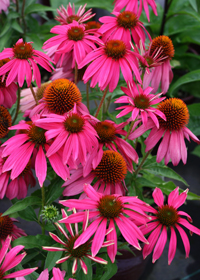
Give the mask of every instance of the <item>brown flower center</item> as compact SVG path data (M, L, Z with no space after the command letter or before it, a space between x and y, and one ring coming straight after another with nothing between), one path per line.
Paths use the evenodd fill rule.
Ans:
M114 140L115 135L116 131L116 130L113 124L112 124L107 121L101 121L103 122L98 122L94 127L97 132L99 139L98 139L100 143L108 143Z
M134 28L137 24L138 20L137 15L132 12L128 11L124 11L119 14L117 18L117 22L120 27L124 27L126 29Z
M75 249L73 249L75 241L76 241L79 236L78 235L74 236L71 236L68 241L67 239L66 246L66 248L70 255L74 258L79 258L79 259L85 256L89 253L91 245L89 240Z
M73 20L78 21L80 17L76 15L73 15L69 16L66 18L66 22L69 24L73 22Z
M47 132L43 129L34 125L35 124L30 124L30 128L27 130L26 131L26 132L30 139L30 141L34 142L34 143L39 145L44 144L46 143L45 132Z
M41 83L41 87L37 89L36 93L37 99L38 100L42 99L44 94L44 92L46 88L49 84L49 82L47 82L42 84Z
M27 59L32 57L33 53L33 48L31 44L30 43L22 42L21 43L15 44L13 48L13 51L16 58L23 59Z
M1 74L0 78L0 88L2 88L6 87L6 80L9 73L8 71L4 76L4 79L2 79L3 77ZM0 60L0 67L1 67L5 64L11 60L9 58L5 58L7 59Z
M105 48L105 52L108 57L112 57L113 59L118 60L120 58L124 57L124 56L126 52L126 47L123 41L121 40L110 40L106 43Z
M98 209L103 217L109 218L113 218L118 217L121 212L122 208L122 203L119 199L112 195L104 195L100 200L98 205Z
M101 161L94 171L96 176L101 179L106 183L115 183L123 180L124 179L127 172L127 168L126 163L122 155L115 151L114 151L106 150L108 151L104 151Z
M79 115L75 113L74 112L71 116L67 117L64 123L64 125L67 131L71 132L72 133L77 133L82 131L83 129L84 124L85 120Z
M31 161L30 159L28 163L20 175L21 176L23 176L28 173L28 172L31 168Z
M167 121L165 121L159 117L158 116L159 123L162 128L167 129L171 131L175 130L179 130L184 127L188 123L189 119L189 114L188 109L186 105L181 99L175 98L170 98L165 100L158 105L158 109L164 113L166 117Z
M12 234L13 230L13 222L10 217L6 215L7 216L2 216L2 213L0 213L0 240L4 240L8 237L7 236Z
M177 215L177 211L174 207L167 205L165 205L160 208L159 206L157 217L161 224L162 223L164 225L168 226L172 226L175 225L179 217L178 213Z
M83 28L79 27L71 27L68 31L67 33L69 40L77 41L82 40L84 36L84 32Z
M6 108L4 106L0 106L0 138L4 138L8 133L9 132L8 128L12 125L12 119L10 114Z
M142 109L147 109L149 106L149 100L144 94L140 94L140 95L135 97L134 99L134 103L137 108Z
M94 29L98 29L102 26L101 25L99 22L95 21L91 21L87 23L86 22L85 29L86 30Z
M67 112L71 110L74 106L74 102L75 103L81 102L81 94L77 86L72 82L66 79L57 79L48 85L44 92L44 99L48 108L51 113L62 115Z
M0 268L0 280L4 279L4 274L1 270Z
M174 57L174 47L172 41L168 36L162 35L157 37L152 40L152 43L150 51L150 56L155 52L161 47L162 49L161 56L166 57L166 59L164 60L170 59Z

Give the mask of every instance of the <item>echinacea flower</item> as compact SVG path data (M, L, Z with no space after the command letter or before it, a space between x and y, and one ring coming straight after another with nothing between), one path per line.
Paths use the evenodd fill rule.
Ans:
M51 33L60 34L47 40L44 44L43 49L48 50L49 49L51 53L53 52L52 58L54 59L55 64L61 67L63 62L63 60L65 64L72 58L73 58L71 67L74 68L76 63L79 65L88 53L97 48L95 43L99 45L103 42L98 38L100 34L94 31L92 36L90 31L85 30L84 25L74 21L68 25L56 26L51 29Z
M0 105L2 105L6 107L7 108L11 108L14 103L16 102L17 98L16 91L17 93L17 85L13 82L8 86L6 86L6 80L9 72L5 73L7 74L1 75L0 76ZM1 67L10 61L9 59L2 59L4 60L0 60L0 70L1 68Z
M52 276L51 280L64 280L65 272L66 271L62 271L58 268L53 267L52 273L53 271L53 278ZM38 280L49 280L49 274L48 269L45 269L40 275L37 279ZM16 280L27 280L23 277L16 277ZM76 279L69 278L69 280L72 279L70 280L74 280Z
M10 0L1 0L0 5L0 13L1 15L2 11L6 12L10 4Z
M128 133L126 131L122 129L126 124L127 126L127 122L121 123L122 124L117 124L114 122L110 120L107 120L103 121L93 122L93 125L98 135L98 138L99 146L95 147L86 164L86 165L90 163L91 161L92 167L94 170L100 162L102 158L103 154L103 150L105 147L110 150L119 151L126 161L128 170L132 173L133 169L132 162L138 163L138 157L137 153L133 147L126 141L121 137L119 136L124 136ZM84 175L87 175L86 170L84 170Z
M21 269L23 270L12 272L10 274L9 270L12 269L20 263L26 255L26 253L18 254L18 253L25 247L20 245L16 246L13 248L8 252L9 247L10 249L10 244L12 239L11 236L8 236L5 241L3 245L0 250L0 275L2 280L5 279L14 278L28 275L30 274L37 269L37 267L35 268Z
M13 47L4 49L0 54L0 60L8 58L11 60L3 65L0 69L0 76L5 74L9 72L6 79L6 86L9 86L12 82L17 81L20 87L24 85L25 76L28 88L33 80L35 80L38 87L40 87L41 83L41 77L39 69L37 65L38 64L48 71L50 72L54 69L50 62L53 62L47 55L40 51L33 49L31 42L23 42L23 39L19 39Z
M35 170L40 186L42 187L44 181L45 181L47 173L47 162L45 154L48 150L50 146L47 142L45 136L45 130L32 123L41 116L37 115L32 118L32 120L27 122L23 121L15 126L10 127L11 130L19 129L20 133L12 137L8 140L1 146L5 147L2 153L2 157L7 157L3 165L2 172L11 171L10 178L13 180L19 176L23 171L27 165L33 154L35 158ZM69 176L69 171L67 167L63 164L61 159L58 154L54 154L48 158L51 165L55 172L65 181Z
M156 93L159 87L159 86L161 82L161 89L163 93L166 93L173 78L173 73L171 68L170 61L173 58L174 54L174 48L173 44L171 40L168 36L162 35L153 39L150 45L149 50L149 57L153 57L155 53L159 52L159 55L161 64L156 66L156 67L151 68L149 72L145 72L143 80L143 87L145 88L149 86L150 84L153 89L152 93ZM151 63L151 61L149 58L149 62Z
M8 157L2 157L2 153L4 149L3 147L0 147L0 199L4 199L4 195L11 200L12 199L16 198L18 199L22 199L26 197L28 188L29 186L33 187L36 185L36 181L31 168L31 162L30 160L22 171L15 179L11 180L10 179L10 171L2 172L3 166L7 158Z
M135 11L133 12L136 13L140 16L142 12L142 11L143 6L148 20L150 22L149 11L148 5L150 5L155 15L157 15L157 7L155 1L156 0L139 0L141 1L133 0L115 0L114 2L115 4L114 11L118 11L117 12L121 10L125 7L126 7L125 10ZM138 9L138 5L139 3L139 7Z
M139 250L142 250L137 240L148 243L141 231L136 225L134 221L138 221L145 225L146 221L146 215L144 211L148 211L148 206L136 197L126 196L121 196L116 194L110 195L104 195L98 192L96 192L92 186L85 184L84 187L84 191L89 198L80 200L76 199L72 199L60 201L61 204L67 207L81 210L88 209L89 210L89 218L93 218L92 222L89 226L76 240L73 248L77 250L79 247L84 245L90 238L94 234L91 250L92 252L92 256L96 255L102 246L107 231L113 230L107 234L107 240L114 240L114 244L107 247L108 254L112 262L114 262L117 251L117 236L115 226L115 222L121 233L127 242ZM74 223L83 221L86 212L78 212L60 220L60 223ZM108 223L108 229L106 228Z
M4 106L0 106L0 138L3 138L8 134L9 130L9 126L10 128L12 124L12 120L11 116L9 112Z
M152 261L155 262L161 256L167 241L167 231L170 230L171 234L169 245L168 258L168 264L170 265L175 255L177 244L177 239L175 229L178 230L179 233L183 242L186 254L186 258L189 257L190 245L189 240L185 232L182 227L183 226L190 230L191 233L195 233L200 235L200 229L199 229L192 225L185 219L181 216L187 217L187 218L191 223L192 221L191 217L186 213L182 211L178 211L178 208L183 205L187 197L188 188L179 195L179 189L178 187L170 193L168 197L168 204L164 204L164 197L162 191L158 188L155 189L153 193L154 202L158 205L158 211L151 207L149 212L152 213L151 220L148 224L140 227L141 231L145 234L151 233L148 239L149 244L144 246L143 251L143 257L146 258L153 250L153 256Z
M157 153L157 162L160 162L165 157L165 164L169 164L168 163L171 158L173 165L177 165L182 158L183 163L186 164L187 158L187 151L185 143L184 138L190 140L190 136L196 143L200 144L199 140L186 126L189 120L189 114L188 109L185 103L181 99L175 98L170 98L163 101L159 104L157 108L166 116L166 121L158 117L159 123L159 128L155 126L155 123L149 119L146 126L142 125L129 135L129 139L133 140L134 139L142 135L146 130L152 129L148 137L144 142L146 145L146 152L150 151L158 142L163 136L163 138L159 146Z
M62 115L68 112L73 108L75 103L76 103L78 112L85 113L89 113L86 106L81 102L82 98L79 88L71 81L67 79L57 79L50 83L45 89L43 94L43 98L42 98L37 106L33 108L29 114L30 118L31 117L37 114L55 114Z
M101 193L108 194L117 194L124 195L126 189L125 180L124 180L127 173L127 164L124 158L119 152L111 150L104 151L100 162L95 169L92 168L92 164L88 164L86 171L82 166L75 167L77 168L70 171L71 174L70 179L63 184L62 187L65 187L63 194L65 196L70 196L78 194L83 192L83 188L84 184L90 184L95 181L93 188L97 191ZM90 160L90 155L88 155L87 163ZM82 198L84 197L82 193Z
M113 92L117 85L119 80L120 70L121 69L123 75L126 82L132 82L133 74L134 74L136 78L140 83L142 82L140 76L139 71L139 67L138 62L136 57L139 57L139 54L132 52L126 44L121 40L108 40L107 42L98 48L89 53L79 66L81 68L88 64L90 65L87 68L83 77L84 83L88 82L91 78L91 82L90 86L93 87L98 83L101 90L104 90L109 85L109 91Z
M126 105L116 108L116 110L119 110L124 109L115 117L118 118L128 114L129 113L131 113L131 117L128 119L134 121L139 117L141 117L144 125L147 125L148 118L151 118L152 120L155 124L158 129L159 127L159 122L156 115L160 116L163 120L167 120L163 112L152 106L153 105L157 104L166 98L164 97L160 97L161 93L154 95L156 94L151 94L152 89L154 88L149 87L144 90L142 89L140 85L136 86L133 82L132 84L128 84L128 88L122 87L121 86L122 91L127 95L123 96L122 96L115 101L115 103L128 103L128 105Z
M51 138L53 140L47 153L47 157L54 155L57 152L61 150L62 154L63 154L62 159L64 164L68 164L68 161L71 157L75 163L78 158L83 165L85 165L86 159L87 154L91 152L94 147L98 146L97 134L95 130L89 122L91 118L90 115L81 115L77 110L75 102L74 108L67 113L61 116L54 114L48 114L45 118L39 119L34 123L38 126L46 130L45 135L48 142Z
M76 22L82 23L92 18L95 14L92 14L92 9L90 9L86 12L85 13L85 9L87 5L86 3L83 7L81 6L80 6L76 14L75 9L74 2L72 7L70 2L65 9L63 5L57 9L58 16L57 16L54 18L62 24L60 25L66 25L71 23L74 21L78 21Z
M143 24L139 19L137 14L136 14L130 10L125 10L127 11L119 12L113 12L111 13L115 16L105 16L100 18L99 21L103 23L103 24L99 30L99 32L103 34L103 39L105 42L109 39L118 39L124 41L126 45L129 45L132 40L133 38L133 40L138 47L139 45L140 40L141 41L144 47L146 37L145 32L148 36L150 41L151 40L151 36L145 28Z
M13 241L18 238L22 236L26 236L26 233L21 229L17 227L14 223L14 222L18 222L18 220L13 218L11 218L7 215L3 216L2 212L1 214L0 212L0 242L2 246L9 235L11 237L11 241Z
M57 223L55 223L55 224L60 232L64 235L64 240L61 240L58 236L53 233L50 232L49 235L58 243L62 245L62 247L50 247L44 246L43 248L44 250L56 252L57 251L63 251L65 254L65 256L57 261L56 260L56 264L59 264L64 262L70 259L73 260L72 273L73 274L75 274L77 270L78 266L78 262L79 262L84 273L87 274L87 266L84 261L85 258L88 258L98 263L103 264L107 264L107 261L99 257L93 256L91 256L91 246L92 240L88 240L90 239L90 237L84 242L79 246L74 247L75 242L79 238L80 234L78 230L78 225L79 224L75 223L75 234L70 223L66 222L65 225L69 233L69 235L67 235L67 234L63 228ZM86 230L87 232L88 224L88 217L89 215L87 211L84 214L82 221L83 223L82 228L82 230L83 234ZM105 247L109 246L114 243L110 241L106 241L108 242L102 242L101 247ZM62 208L62 216L64 220L68 217L65 211Z
M85 30L95 29L96 30L100 28L101 27L101 23L100 23L96 21L90 21L86 23L85 26Z

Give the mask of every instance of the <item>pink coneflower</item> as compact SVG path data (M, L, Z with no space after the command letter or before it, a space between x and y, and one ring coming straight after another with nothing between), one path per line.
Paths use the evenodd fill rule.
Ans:
M143 6L148 20L150 22L149 11L148 5L150 5L155 15L157 15L157 7L155 1L156 0L139 0L141 1L133 0L115 0L114 2L115 4L114 11L118 11L117 12L121 10L125 7L126 7L126 10L135 11L133 12L137 14L140 16L142 12L142 11ZM139 3L139 10L138 7L138 1Z
M100 23L96 21L90 21L85 24L85 29L88 30L93 29L97 30L102 26L101 23Z
M102 159L104 146L108 149L116 151L119 150L119 151L122 155L126 161L127 165L129 171L132 172L133 170L132 162L135 161L134 162L138 163L138 157L137 153L133 147L123 139L119 136L124 136L128 133L126 131L122 129L126 124L127 126L127 122L122 123L118 125L114 122L109 120L99 122L95 122L93 125L98 135L99 146L96 147L88 160L88 163L92 161L92 168L95 169ZM85 169L84 175L85 174L87 174Z
M173 58L174 54L174 49L173 44L171 40L168 36L161 35L153 39L148 50L149 56L148 60L151 67L150 72L145 72L143 80L143 86L144 88L148 87L151 82L151 86L153 89L152 93L156 93L159 87L159 86L161 82L161 89L163 93L166 93L173 78L173 73L171 68L170 61ZM157 61L159 57L160 59L160 66L159 64L154 67L153 68L153 63L151 66L151 57L156 55L158 52Z
M139 71L139 67L138 62L136 57L139 57L139 54L132 52L126 45L122 40L108 40L107 42L97 49L90 52L79 66L81 68L91 62L91 63L86 70L83 77L84 83L88 82L91 77L91 82L90 86L93 87L98 83L101 90L104 90L109 85L109 91L113 92L117 85L119 80L120 70L121 69L123 75L126 82L132 82L133 77L133 73L135 74L136 78L140 83L142 82L140 76Z
M11 200L17 197L17 199L22 199L26 197L28 188L29 186L33 187L36 185L36 181L34 177L33 173L31 169L31 161L29 161L22 172L13 180L9 181L10 179L10 171L4 172L2 172L3 166L6 160L7 159L2 157L3 147L0 147L0 199L3 199L4 195Z
M52 72L51 80L53 81L57 79L67 79L74 82L74 69L72 68L67 67L69 66L64 66L62 67L57 67L53 73Z
M8 134L9 130L9 126L10 128L12 124L12 120L11 116L9 112L4 106L0 106L0 138L3 138Z
M38 268L31 268L25 269L18 271L10 273L9 274L8 270L12 269L20 263L26 255L26 253L18 254L18 253L25 247L20 245L16 246L13 248L8 252L9 247L10 249L10 244L12 239L11 236L8 236L5 241L1 249L0 250L0 273L1 279L5 279L18 277L25 276L30 274Z
M99 257L93 256L90 255L91 247L92 240L90 240L91 235L89 236L87 240L75 248L74 247L75 242L79 238L80 234L78 230L78 225L75 221L75 234L73 231L71 224L63 222L65 225L70 235L71 236L68 236L64 229L57 223L55 223L55 224L60 232L64 235L64 241L62 240L56 235L52 233L49 233L52 238L58 243L62 245L62 247L43 247L44 250L56 252L54 251L63 251L65 254L65 256L57 261L56 264L59 264L64 262L70 259L73 260L72 273L73 274L75 274L77 270L78 266L78 262L79 262L84 273L87 274L87 266L84 261L85 258L88 258L98 263L103 264L107 264L107 261ZM87 210L83 215L82 214L83 218L81 221L83 222L82 228L83 233L87 231L88 225L88 218L89 214ZM105 247L109 246L114 243L112 241L108 241L106 242L102 242L100 247ZM65 211L62 208L62 215L64 220L68 217Z
M39 69L37 65L38 64L48 71L51 72L53 68L50 62L53 62L47 55L40 51L33 49L31 42L23 42L23 39L19 39L13 47L14 48L7 48L3 50L0 54L0 60L8 58L11 60L3 65L0 69L0 75L5 75L9 70L6 80L6 86L9 86L12 82L17 81L20 87L22 87L24 83L25 77L26 77L27 86L30 86L32 81L35 80L38 87L40 87L41 83L41 77Z
M67 6L66 10L63 5L58 9L57 10L58 16L57 16L54 18L62 24L60 25L67 25L73 22L74 21L78 21L76 22L82 23L92 18L95 14L92 14L92 9L90 9L86 12L85 13L85 9L87 5L86 3L83 7L81 6L80 6L76 14L75 9L74 2L72 7L70 2Z
M71 175L70 180L66 181L61 187L66 187L62 194L65 196L70 196L78 194L83 192L83 184L91 184L94 179L94 183L93 188L97 191L101 193L108 194L116 194L125 195L126 186L124 180L127 173L127 164L124 158L119 152L111 150L103 151L103 155L100 162L95 169L92 169L92 164L88 164L86 172L82 166L77 167L75 170L71 170ZM90 161L90 155L88 155L87 161ZM92 159L93 162L93 156Z
M64 280L65 272L66 271L62 271L58 268L53 267L52 273L53 271L53 278L52 276L51 280ZM40 275L37 279L38 280L49 280L49 274L48 269L45 269ZM23 277L16 277L16 280L27 280ZM69 278L69 280L71 279L72 280L76 280L72 278Z
M18 222L18 220L13 218L10 218L8 215L2 216L2 213L0 213L0 242L2 246L9 235L11 237L11 241L13 241L18 238L22 236L26 236L26 233L21 229L16 226L13 222Z
M88 241L91 236L95 233L91 248L92 256L96 255L103 244L107 228L107 222L108 224L108 231L112 230L107 236L107 240L114 240L114 244L107 248L108 254L112 262L114 262L117 251L117 236L115 228L115 223L116 223L121 233L127 242L139 250L141 250L138 239L147 244L147 241L138 227L135 225L134 220L141 222L142 224L146 223L146 215L143 211L148 211L148 206L142 201L135 197L126 197L115 194L111 195L104 195L98 192L96 192L92 186L85 184L84 187L84 191L87 195L89 199L84 199L82 200L72 199L59 202L66 207L81 209L81 210L90 209L93 211L89 212L89 218L96 219L91 224L76 240L74 244L74 250L83 244ZM84 212L78 212L60 220L61 223L73 223L83 221L85 214Z
M44 91L43 96L38 105L32 109L30 113L29 111L29 116L31 117L37 114L55 114L62 115L69 111L73 108L75 103L76 103L78 112L85 114L85 113L89 113L87 107L81 102L82 98L79 88L71 81L67 79L57 79L52 82L48 85Z
M36 125L46 130L45 135L47 141L54 139L46 155L49 157L61 150L63 153L62 159L64 164L68 164L69 159L72 158L74 162L79 159L83 166L85 166L87 153L90 153L94 147L98 146L97 134L95 130L89 122L91 118L90 115L82 115L77 112L76 103L74 107L71 111L67 113L62 116L53 114L46 115L46 118L36 120Z
M182 211L176 211L182 205L183 205L187 197L188 189L183 192L179 195L179 189L178 187L170 193L168 197L168 204L164 205L164 197L162 191L158 188L154 189L153 196L155 202L158 206L158 210L156 210L151 207L149 211L156 216L151 216L152 220L151 222L144 226L144 225L140 228L144 235L152 232L148 238L149 245L145 245L143 249L143 257L146 258L154 249L152 261L154 262L159 259L162 253L166 243L167 239L167 230L170 229L171 235L169 246L168 257L168 264L170 265L175 255L177 244L177 240L176 236L175 229L176 228L180 234L184 245L186 254L186 258L189 257L190 245L189 240L185 232L182 227L183 226L189 229L193 233L200 235L200 230L194 226L190 224L187 220L180 216L185 216L191 223L193 219L186 213Z
M12 137L3 144L5 147L2 153L2 157L8 157L3 165L2 172L11 171L10 178L13 180L19 176L23 171L27 165L33 155L35 162L35 171L41 188L46 177L47 173L47 163L45 154L48 150L50 146L47 142L45 136L45 130L41 128L36 126L33 122L39 118L37 114L31 121L25 122L23 121L17 125L11 127L12 130L19 129L20 133ZM69 176L69 171L67 167L68 166L64 166L60 157L57 153L48 158L52 167L57 174L65 181Z
M103 42L98 38L100 34L94 31L92 36L90 31L86 31L84 25L74 21L67 25L60 26L56 26L51 29L51 33L60 34L51 38L45 42L43 48L46 50L50 50L53 54L54 60L57 65L59 61L59 66L62 66L63 60L65 64L72 58L73 58L71 67L74 68L76 63L79 65L88 53L97 48L95 43L99 45Z
M0 3L0 13L1 15L2 11L6 12L10 4L10 0L1 0Z
M142 89L140 85L136 86L133 82L132 84L128 84L128 88L122 87L121 86L122 91L127 95L123 96L122 96L115 101L115 103L128 103L128 105L126 105L116 108L116 110L119 110L124 109L115 117L118 118L126 115L131 112L131 117L128 119L134 121L139 117L143 118L142 119L142 121L145 126L147 125L148 118L151 118L152 120L155 124L158 129L159 127L159 122L156 115L161 116L159 117L165 120L166 120L164 113L159 110L158 109L153 107L152 105L158 104L160 102L165 99L165 97L161 97L159 96L163 94L161 93L160 93L156 95L150 93L154 89L150 87L149 87L144 90Z
M30 88L26 88L21 91L21 96L22 98L20 100L20 111L22 112L26 112L27 110L31 110L37 105L33 96ZM43 98L44 91L49 84L51 82L47 82L42 84L41 85L38 89L38 87L33 87L33 89L35 93L36 97L38 101Z
M120 13L118 12L113 12L114 17L112 16L105 16L100 18L99 21L103 23L104 23L99 30L99 32L103 34L103 38L105 42L109 39L117 39L121 40L125 42L127 46L130 45L130 41L134 41L137 46L139 46L139 42L141 41L144 47L146 37L145 33L145 31L151 41L151 37L145 28L142 22L141 22L136 14L130 10L127 10Z
M9 73L8 71L6 74L0 76L0 105L2 105L6 107L7 108L11 108L12 106L16 101L17 97L16 93L18 88L16 84L13 82L8 86L6 86L6 80ZM9 59L2 59L4 60L0 60L0 70L1 68L1 67L10 61Z
M175 98L169 98L160 103L157 108L166 116L166 122L158 116L159 124L159 128L157 128L152 120L148 120L146 126L142 125L132 133L128 138L132 140L140 136L149 129L152 129L148 137L145 141L146 147L146 152L151 150L158 142L163 136L163 138L159 146L157 153L157 162L160 162L164 157L166 166L171 158L173 165L177 165L182 158L183 163L186 164L187 158L187 151L185 143L184 138L190 139L190 136L194 142L200 143L199 139L186 127L189 119L189 113L186 105L181 99Z

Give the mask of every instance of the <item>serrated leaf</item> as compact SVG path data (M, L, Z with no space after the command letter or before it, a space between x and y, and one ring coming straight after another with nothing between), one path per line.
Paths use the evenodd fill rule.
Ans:
M200 81L200 70L194 70L196 71L192 71L180 77L176 82L171 85L168 91L168 93L169 93L171 97L173 92L173 91L177 89L179 87L184 84L193 82L198 81Z
M18 245L22 245L25 246L25 249L29 249L36 248L42 249L42 246L52 246L53 242L52 238L49 236L39 234L35 236L28 235L30 236L21 237L13 241L13 247Z
M51 7L40 4L34 4L36 3L32 4L26 7L25 11L25 15L32 13L46 11L55 11L55 9Z
M3 216L11 214L16 212L21 211L27 208L28 206L33 205L41 205L41 199L36 197L33 197L29 196L31 197L27 197L22 200L19 201L10 207L7 211L3 213Z

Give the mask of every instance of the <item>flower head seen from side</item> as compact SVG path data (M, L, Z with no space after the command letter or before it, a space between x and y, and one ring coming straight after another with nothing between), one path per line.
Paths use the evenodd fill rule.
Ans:
M83 77L84 83L88 82L91 78L91 87L95 87L97 83L98 83L101 90L103 90L108 86L110 92L113 92L117 85L119 81L120 69L124 78L126 82L132 82L133 77L133 73L136 78L140 83L142 82L140 77L138 61L137 60L138 54L131 51L127 45L121 40L109 40L97 49L90 52L79 66L81 68L88 64L90 65L87 68Z
M160 162L164 157L166 166L171 158L173 165L177 165L182 158L183 163L186 164L187 158L187 150L184 139L190 140L190 138L197 143L200 144L199 140L187 127L189 119L189 114L188 109L185 103L181 99L175 98L170 98L163 101L159 104L157 108L166 116L166 121L158 117L159 123L159 128L157 128L152 120L148 120L147 124L146 126L142 125L132 133L130 134L129 139L133 140L134 139L140 136L149 129L152 129L149 135L145 141L146 147L146 152L152 149L158 142L163 136L163 138L159 146L157 153L157 162Z
M97 191L101 193L108 194L115 194L124 195L126 190L125 179L127 172L127 165L126 161L120 153L116 151L112 150L104 150L100 163L93 170L92 164L88 164L86 172L82 165L71 171L70 180L67 181L61 186L65 188L62 195L66 196L70 196L78 194L83 192L83 188L84 184L88 184L93 183L93 188ZM88 155L88 161L93 160L93 156L91 160L89 155Z
M69 223L65 223L65 225L69 233L69 235L67 235L66 231L57 223L55 223L58 229L63 235L64 236L64 240L62 240L56 235L52 233L49 233L52 238L58 243L62 245L62 247L50 247L44 246L43 249L49 251L63 251L65 255L65 256L57 261L56 264L59 264L64 262L70 259L73 261L72 272L72 274L75 274L78 268L78 262L79 262L84 273L87 274L87 267L84 261L85 258L88 258L98 263L105 264L108 262L99 257L95 256L91 256L91 245L92 241L89 236L88 240L75 248L74 249L74 244L78 238L79 238L80 234L78 230L78 223L75 223L75 232L74 232L71 224ZM87 210L84 214L83 220L82 231L83 233L87 230L88 226L88 222L89 214ZM101 244L101 247L105 247L110 245L114 243L112 242L105 242ZM68 217L65 211L62 208L62 214L64 220Z
M20 264L23 259L26 255L26 253L25 252L20 254L17 254L25 247L20 245L19 245L13 248L8 252L9 247L10 249L10 244L12 239L11 236L8 236L5 241L3 245L0 250L0 273L1 279L4 279L13 278L25 276L30 274L38 268L32 268L24 269L19 271L11 272L10 274L9 270L12 269L19 264Z
M0 7L0 13L1 15L2 11L6 12L7 11L9 6L10 6L10 0L1 0Z
M18 220L11 218L7 215L3 216L2 212L1 214L0 212L0 241L1 245L3 245L7 237L10 236L12 241L22 236L26 236L26 233L21 229L17 227L14 223L14 222L18 222Z
M134 12L134 13L138 13L139 17L141 15L142 11L143 7L144 8L148 21L150 21L149 10L148 5L150 5L155 15L157 15L157 8L155 0L142 0L138 1L132 0L115 0L114 2L115 4L114 11L118 11L117 12L121 10L125 7L126 7L125 10L135 11ZM139 8L138 6L139 3Z
M24 85L25 76L28 88L33 80L35 80L38 87L40 87L41 83L41 77L39 69L37 65L38 64L42 67L49 72L51 72L53 68L50 62L53 62L47 55L40 51L33 49L31 42L23 42L23 39L19 39L13 47L4 49L0 54L0 60L8 58L11 60L3 65L0 69L0 76L5 74L9 72L6 79L6 86L9 86L12 82L17 81L20 87Z
M18 86L13 82L8 86L6 86L6 82L9 72L8 72L3 75L0 75L0 105L2 105L6 107L7 108L11 108L14 103L16 102L17 96L16 94ZM0 70L1 68L1 67L10 61L10 59L6 58L8 59L4 59L0 60Z
M141 40L142 43L144 48L146 33L151 41L151 37L141 21L139 21L138 15L133 12L128 10L121 12L120 12L115 12L111 13L115 16L105 16L100 18L99 21L103 23L103 24L99 30L99 32L103 34L103 40L106 41L109 39L116 39L123 40L126 44L128 47L133 38L133 40L138 47Z
M22 121L17 125L11 127L12 130L19 129L20 133L12 137L8 140L1 146L5 147L2 153L2 157L7 157L3 165L2 172L11 171L10 175L11 181L18 177L25 168L32 157L34 156L35 168L36 176L38 179L40 186L42 187L44 181L45 181L47 173L47 162L45 154L48 150L50 146L47 142L45 136L45 130L35 125L34 122L37 119L41 117L37 115L30 121L26 122ZM69 171L66 165L65 167L60 157L57 153L48 158L52 167L57 174L65 181L69 176Z
M149 47L148 54L149 52L149 63L151 63L151 57L158 53L157 60L160 58L160 64L155 67L151 68L150 72L145 72L143 82L143 87L145 88L149 86L150 84L153 89L152 93L156 93L159 87L159 86L161 82L161 88L163 93L166 93L173 78L173 73L171 68L170 61L174 56L174 47L172 41L168 36L162 35L153 39Z
M76 22L82 23L90 19L96 15L94 14L92 14L92 9L90 9L86 12L85 13L86 3L83 7L81 6L80 6L76 14L75 9L74 2L72 7L70 2L65 9L65 7L63 5L58 9L57 10L58 16L57 16L54 18L62 24L60 25L66 25L71 23L74 21L78 21Z
M12 123L12 119L10 114L9 112L4 106L0 105L0 138L4 138L8 133L9 131L9 127L11 127Z
M51 29L51 33L59 34L51 38L45 42L43 48L52 54L51 56L54 60L55 64L60 67L65 64L69 61L71 62L72 57L72 63L71 67L74 68L76 63L79 65L88 53L97 48L95 44L102 44L102 41L98 38L100 34L94 31L91 36L91 30L89 31L85 30L85 26L75 21L67 25L55 26Z
M142 89L140 85L136 86L133 82L133 84L128 84L128 88L122 87L122 91L127 95L125 95L119 98L114 102L117 103L128 103L128 105L126 105L116 108L116 110L120 110L123 109L116 117L118 118L128 114L129 113L131 113L131 116L129 120L134 121L139 117L141 117L143 125L147 125L148 118L152 119L158 129L159 127L159 122L157 118L158 115L161 118L165 121L166 119L164 113L157 109L152 106L157 104L165 99L165 97L159 97L163 94L162 93L156 94L151 94L152 89L153 88L149 87L144 90Z
M181 216L187 217L190 222L193 222L190 216L186 213L182 211L178 211L178 208L186 201L188 189L183 192L179 195L179 189L178 187L170 193L168 197L168 204L164 204L164 197L162 191L158 188L154 189L153 196L155 202L158 206L158 210L151 208L149 212L152 212L151 221L146 225L140 228L144 235L150 233L148 240L149 244L144 246L143 251L143 255L145 259L153 250L153 262L160 258L166 244L167 238L167 230L170 229L171 235L169 244L168 259L168 264L172 264L171 263L175 255L177 244L177 240L175 228L179 233L183 242L186 254L186 258L189 257L190 245L189 240L185 232L182 227L183 226L190 230L191 233L195 233L200 235L200 229L199 229L192 225L185 219Z
M49 148L47 153L47 157L54 155L56 152L61 151L63 155L62 158L64 164L68 164L69 159L72 158L75 163L78 158L84 167L86 162L86 158L87 154L91 152L93 148L98 145L97 134L95 130L90 123L90 115L82 115L77 111L76 102L74 108L67 113L61 116L60 115L52 114L47 115L46 118L39 119L36 121L36 125L46 130L45 135L46 139L48 140L52 139L53 141Z
M20 199L22 199L26 197L28 188L29 186L33 187L36 185L36 181L32 171L31 161L28 162L24 169L15 179L11 180L10 178L11 172L9 171L3 172L2 169L7 157L2 157L2 155L4 148L0 146L0 199L3 199L6 194L6 197L10 199L10 200L15 198Z
M114 244L107 247L108 254L112 262L114 262L117 251L117 235L116 233L115 224L117 225L121 233L127 242L139 250L141 250L138 240L146 243L147 241L140 230L136 225L134 221L138 221L142 224L146 224L146 215L144 211L147 211L148 207L144 202L135 197L130 197L118 195L105 195L95 191L93 187L85 183L84 187L84 191L89 198L80 200L74 199L60 201L61 204L70 208L75 208L80 210L89 209L89 218L93 218L92 222L89 226L76 240L74 244L74 250L83 244L88 241L90 237L94 234L91 250L92 252L92 256L96 255L103 244L105 236L108 230L107 240L114 240ZM65 223L73 223L82 221L85 215L85 212L79 212L62 219L60 222Z

